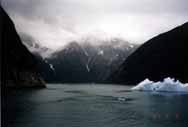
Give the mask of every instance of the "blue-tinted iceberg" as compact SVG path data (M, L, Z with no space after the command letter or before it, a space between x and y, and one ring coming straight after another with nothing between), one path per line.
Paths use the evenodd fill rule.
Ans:
M188 92L188 83L186 83L184 84L179 81L174 79L175 78L166 78L161 82L155 82L151 81L148 79L146 79L140 83L136 86L132 88L132 90L147 91L165 92Z

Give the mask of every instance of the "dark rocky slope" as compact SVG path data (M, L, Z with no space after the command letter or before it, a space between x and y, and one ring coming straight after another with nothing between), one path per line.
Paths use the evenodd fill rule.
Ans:
M40 71L42 75L47 82L60 83L91 83L89 82L96 83L100 83L104 82L107 77L114 71L116 70L119 65L121 65L128 55L130 55L137 47L137 45L128 44L120 47L116 47L116 45L113 46L112 44L106 45L108 44L100 45L93 45L89 43L85 44L81 44L76 42L71 42L61 50L56 52L52 54L52 56L48 58L42 59L39 57L37 57L40 64L39 65ZM120 41L118 40L116 39L116 41Z
M0 27L1 31L1 35L0 42L2 47L1 54L1 67L2 81L2 85L4 86L19 87L45 87L44 82L41 78L38 72L37 67L37 62L35 58L27 49L22 43L15 29L13 22L3 9L4 8L0 7L0 15L1 23Z
M126 60L117 71L110 76L109 81L115 82L116 83L127 84L131 84L133 85L147 78L151 80L157 81L162 80L167 77L173 77L183 82L188 82L188 23L183 24L183 25L176 28L168 32L167 32L155 37L148 41L139 48L131 55Z

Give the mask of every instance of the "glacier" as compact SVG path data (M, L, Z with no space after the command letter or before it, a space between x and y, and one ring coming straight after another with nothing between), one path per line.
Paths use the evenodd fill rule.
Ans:
M178 80L176 80L173 78L167 77L169 78L165 78L161 83L161 81L157 82L151 81L148 79L146 79L140 83L136 86L130 89L132 90L143 91L147 91L162 92L184 92L188 93L188 83L182 83Z

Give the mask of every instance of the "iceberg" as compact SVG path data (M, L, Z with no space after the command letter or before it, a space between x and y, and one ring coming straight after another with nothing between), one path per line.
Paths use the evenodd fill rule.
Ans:
M188 93L188 83L184 83L186 84L180 82L179 80L175 80L174 78L167 77L169 78L165 78L161 83L160 81L158 82L151 81L148 79L146 79L140 83L136 86L131 89L133 90L144 91L148 91L163 92L184 92Z

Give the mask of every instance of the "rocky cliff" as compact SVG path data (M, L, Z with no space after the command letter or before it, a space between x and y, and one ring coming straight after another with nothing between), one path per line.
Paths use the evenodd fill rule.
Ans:
M0 26L1 32L0 31L1 55L1 68L2 80L1 85L5 86L16 87L45 87L44 82L40 76L37 69L37 62L35 58L27 49L22 43L17 33L14 25L12 21L5 11L4 11L2 7L0 7L0 16L1 22Z

